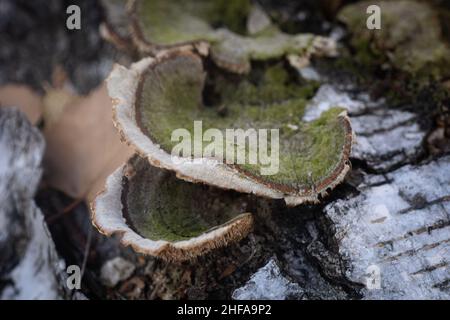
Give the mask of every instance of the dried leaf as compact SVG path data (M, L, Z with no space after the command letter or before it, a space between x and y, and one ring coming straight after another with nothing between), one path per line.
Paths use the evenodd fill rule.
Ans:
M16 107L20 110L25 113L28 119L32 124L36 124L41 117L43 112L42 99L40 95L28 87L23 85L10 84L0 87L0 106L9 106Z
M59 118L64 114L65 108L71 105L76 104L78 100L81 100L81 98L75 94L64 88L55 88L47 86L45 89L46 93L43 98L43 117L46 128L50 128L53 124L58 122Z
M107 94L105 86L103 85L82 99L77 99L64 108L64 112L59 117L57 122L45 128L44 133L47 143L47 148L44 160L45 177L49 184L63 191L74 198L86 198L90 201L104 185L106 177L129 158L133 154L133 150L122 143L112 122L112 112L111 101Z

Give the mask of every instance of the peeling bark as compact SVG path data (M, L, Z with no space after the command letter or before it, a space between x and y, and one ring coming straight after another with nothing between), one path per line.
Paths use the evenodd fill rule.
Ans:
M328 205L325 209L326 214L333 223L335 230L334 236L339 244L339 255L350 264L345 276L353 281L366 285L367 281L378 275L369 273L374 267L380 271L380 287L369 286L363 290L364 298L371 299L450 299L450 276L449 260L450 254L450 156L425 164L413 166L408 165L385 175L367 175L358 186L359 195L338 200Z
M304 120L311 121L319 117L321 113L336 105L345 106L348 110L356 136L356 143L352 150L352 158L366 163L371 171L387 171L407 163L414 162L423 152L422 143L426 133L419 127L417 115L411 112L392 109L384 99L375 101L370 99L369 95L365 93L359 93L355 94L331 85L327 84L321 86L309 105L308 105Z
M58 299L66 297L65 284L64 262L59 258L41 212L36 206L33 199L41 174L41 163L44 147L44 141L39 131L30 124L23 114L17 110L3 107L0 111L0 227L2 231L0 237L0 298L5 299Z

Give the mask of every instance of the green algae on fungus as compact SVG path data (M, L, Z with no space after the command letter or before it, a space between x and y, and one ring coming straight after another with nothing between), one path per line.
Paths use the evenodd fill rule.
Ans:
M170 1L158 0L151 0L139 1L133 1L130 6L144 38L152 40L161 45L171 45L182 43L195 41L200 39L207 40L209 39L214 40L213 29L221 27L225 27L234 32L239 33L245 33L245 23L251 4L250 0L174 0Z
M288 205L296 205L306 202L316 202L343 179L350 167L349 158L353 136L348 118L342 108L333 108L314 122L304 124L301 120L306 102L301 84L291 79L281 65L272 65L255 80L252 74L229 79L220 69L204 70L201 58L189 52L164 55L155 59L147 58L132 66L130 70L117 66L108 79L108 89L113 102L116 125L126 141L135 147L141 156L146 157L152 165L175 171L180 178L195 182L202 182L219 187L271 198L284 198ZM279 144L278 171L274 174L266 175L262 173L267 163L227 164L223 158L199 157L194 152L190 156L201 162L174 163L171 153L176 144L171 138L173 131L183 127L205 148L204 140L195 136L194 121L202 121L203 130L213 128L223 132L227 129L279 129ZM216 102L205 106L202 100L212 93L218 97ZM235 144L224 139L223 146ZM209 79L214 85L205 86ZM261 150L256 146L258 155ZM244 151L251 152L250 147Z
M177 261L187 260L203 254L214 248L224 246L233 241L238 241L245 237L251 229L253 220L252 215L246 211L247 207L247 196L198 184L194 184L177 179L173 173L151 166L147 160L135 156L109 177L106 186L106 190L97 197L92 206L94 225L105 235L120 234L122 244L131 246L138 252L157 256L166 260Z
M438 80L450 76L450 53L449 44L444 41L438 15L434 10L432 6L424 2L400 0L401 1L364 1L346 6L339 13L338 18L346 24L352 34L351 43L358 51L357 53L367 54L375 56L384 56L398 69L410 73L414 76L427 80L430 76ZM378 5L381 9L381 30L369 30L366 26L367 15L366 8L370 5Z
M245 73L250 71L250 60L263 60L282 57L291 54L301 55L306 61L311 55L336 56L336 43L331 39L310 34L289 35L282 32L274 25L266 23L253 36L247 36L243 26L250 17L252 5L250 0L217 1L201 0L168 1L162 0L131 0L129 5L134 39L137 45L144 53L157 54L161 49L174 48L188 44L207 44L210 48L211 57L217 65L230 71L238 73Z

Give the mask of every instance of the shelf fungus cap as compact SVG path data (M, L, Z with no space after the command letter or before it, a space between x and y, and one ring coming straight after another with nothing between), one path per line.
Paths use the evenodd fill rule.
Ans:
M93 223L100 232L108 236L119 235L123 245L130 246L139 253L156 256L169 261L182 261L192 259L211 250L242 239L251 231L253 223L252 215L246 211L247 203L247 196L202 185L189 183L176 178L173 173L153 167L144 159L135 156L108 177L105 190L98 195L91 206Z
M297 96L301 88L281 88L279 92L272 91L281 75L273 77L275 84L269 82L265 91L259 87L253 87L244 79L240 84L230 83L231 87L224 95L227 99L217 108L204 106L202 101L206 90L205 83L208 73L204 70L201 57L189 52L180 52L153 58L146 58L128 68L116 65L107 81L109 93L113 101L114 121L124 141L133 146L140 155L148 160L151 165L174 171L179 178L192 182L200 182L217 187L274 199L284 199L288 205L293 206L308 202L316 202L343 180L350 167L349 158L354 134L344 108L332 108L315 121L307 123L301 121L306 100ZM253 151L259 159L257 163L232 164L220 156L205 156L205 154L174 155L174 145L173 134L179 129L196 143L200 142L205 151L205 136L197 137L196 126L200 121L203 132L211 129L220 140L223 132L223 146L236 148L234 137L227 139L228 128L241 129L241 133L258 133L256 138L261 143L267 142L266 146L258 144L244 146L246 160ZM226 108L225 117L220 111L224 104ZM243 96L235 97L240 91L244 92ZM248 97L248 92L253 92L252 97ZM267 103L260 102L267 98ZM263 154L266 158L262 164Z
M313 56L324 56L333 57L337 55L337 46L335 41L331 38L309 34L287 34L278 29L259 5L253 3L249 0L236 0L231 4L227 1L201 1L195 0L177 1L155 0L129 0L128 7L131 33L134 42L141 52L147 55L155 55L162 51L176 51L181 47L187 48L204 55L210 54L211 59L220 67L231 72L240 74L249 73L251 66L251 61L258 61L286 57L290 55L297 55L307 62Z

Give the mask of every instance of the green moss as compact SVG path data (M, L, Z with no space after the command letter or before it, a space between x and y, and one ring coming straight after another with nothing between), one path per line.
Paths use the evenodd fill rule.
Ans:
M225 61L232 64L241 64L250 63L251 60L259 61L279 58L287 54L295 54L302 55L307 51L312 49L315 36L309 34L289 35L283 33L274 27L270 32L266 32L253 37L244 37L222 30L216 32L217 38L211 48L213 59L217 59L220 61Z
M145 38L158 44L169 45L202 39L212 41L216 41L218 37L214 33L215 27L225 27L233 31L242 32L245 30L245 23L250 7L250 0L221 0L217 1L203 0L172 0L172 1L160 0L138 1L137 13Z
M185 240L198 236L233 220L245 211L246 197L233 192L227 192L202 185L189 183L176 178L172 173L150 166L147 160L135 157L131 162L136 173L126 184L124 201L126 202L127 212L126 216L138 233L147 238L154 240L178 241Z
M149 42L160 45L171 45L202 40L210 42L212 59L220 66L236 66L241 72L245 72L251 60L265 60L282 57L287 54L302 54L308 51L314 52L313 45L314 36L301 34L295 35L290 35L283 33L274 25L267 28L256 36L252 37L245 36L246 21L252 2L248 0L220 0L216 1L204 0L178 0L174 1L154 0L152 1L139 1L137 8L137 15L143 36Z
M381 57L390 62L396 68L412 75L417 78L428 80L429 78L440 79L450 76L450 70L447 66L450 62L450 50L447 43L443 40L441 28L437 14L430 5L424 2L400 0L402 1L365 1L346 6L339 14L339 19L346 23L352 35L351 43L356 50L356 56L362 64L380 63ZM366 8L373 4L379 5L381 9L381 21L382 25L380 30L370 30L365 27L367 17Z
M236 103L250 105L267 105L279 102L285 102L294 99L304 100L311 97L318 88L319 84L315 82L306 83L302 85L288 73L282 63L278 63L261 70L254 70L251 74L240 80L238 86L234 81L221 77L215 78L214 81L222 101L226 104L232 104Z
M170 1L140 1L137 9L137 13L143 34L145 38L154 43L165 45L171 45L183 42L191 41L204 38L209 39L209 34L212 30L209 24L189 12L194 10L188 7L184 9L182 1L176 1L176 6Z
M179 56L159 64L145 78L139 107L142 124L161 147L169 153L177 143L170 140L173 130L184 127L193 135L193 121L203 120L203 132L210 128L218 128L225 134L225 129L279 129L280 141L279 173L261 177L269 182L273 182L298 188L318 182L332 172L338 164L344 142L344 130L337 116L341 109L333 109L314 122L306 124L301 121L307 99L304 97L312 92L311 86L306 89L292 78L280 63L262 71L255 69L254 73L263 72L258 76L252 74L239 80L235 78L228 79L220 74L211 80L217 87L206 89L221 97L215 105L207 107L202 105L204 74L201 63L190 56ZM258 164L244 164L244 169L259 176L264 165L259 161ZM230 143L224 139L224 145ZM251 151L247 148L246 155ZM203 147L209 143L203 143Z
M209 20L212 25L216 27L224 27L234 32L241 34L246 34L246 20L251 8L251 0L217 0L215 1L205 0L209 3L214 3L214 7L211 11L210 17L204 17Z

